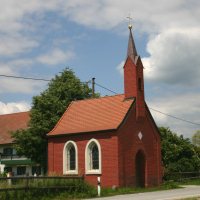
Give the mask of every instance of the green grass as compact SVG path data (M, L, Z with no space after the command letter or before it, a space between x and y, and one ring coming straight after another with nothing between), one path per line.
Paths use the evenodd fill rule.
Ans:
M86 186L89 189L85 188L85 192L79 192L71 193L71 194L67 192L60 192L56 194L54 193L44 196L40 196L42 197L38 198L38 194L36 199L32 198L34 200L62 200L77 199L81 199L88 198L97 197L97 193L96 188L90 186L86 184ZM144 192L155 191L171 189L176 188L180 188L175 183L171 182L167 183L166 183L159 187L151 188L127 188L118 188L114 189L106 188L102 189L101 197L118 195L123 194L130 194ZM29 200L28 198L27 200Z
M181 188L177 183L173 182L167 182L158 187L146 188L134 188L132 187L118 188L115 189L107 188L102 189L102 191L101 196L103 197L107 196L111 196L125 194L131 194L145 192L155 191L166 190L172 189Z
M47 181L37 180L29 184L35 187L39 187L35 190L26 191L22 190L23 191L17 191L1 192L0 195L0 199L3 200L13 200L11 199L19 200L23 199L24 200L59 200L80 199L97 197L97 193L96 188L89 185L83 181L73 182L75 181L59 180L49 180ZM171 181L165 183L158 187L148 188L138 188L128 187L112 189L110 188L103 188L102 190L101 197L128 194L140 193L144 192L157 191L172 189L181 188L180 185L200 185L200 179L197 180L194 180L186 181L179 183ZM73 185L71 184L76 184L76 189L62 190L54 190L50 189L48 190L44 190L40 189L41 186L53 186L58 185L62 186ZM200 198L188 198L184 200L200 200ZM22 183L17 183L16 186L17 187Z
M186 185L200 185L200 179L193 179L189 180L184 180L180 182L179 183L179 184Z
M22 200L20 199L27 200L48 200L59 199L59 200L87 198L91 197L95 197L97 192L96 191L93 187L89 185L82 180L76 180L56 179L52 179L48 180L33 180L29 182L29 187L35 189L31 189L27 191L23 189L24 190L18 190L4 191L0 192L0 199L3 200ZM12 187L15 188L23 187L25 182L23 181L18 181L14 183L13 183ZM73 186L63 189L56 188L44 189L40 188L42 187L54 187L56 186L63 186L61 187Z

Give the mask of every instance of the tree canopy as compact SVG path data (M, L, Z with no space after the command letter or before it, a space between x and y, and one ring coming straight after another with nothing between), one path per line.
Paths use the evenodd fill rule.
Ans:
M47 141L46 134L51 131L72 100L79 100L92 97L92 92L86 83L82 83L75 75L73 71L67 68L65 70L50 81L47 89L37 96L33 97L32 106L30 113L30 121L27 130L19 130L11 134L16 143L15 147L19 155L24 155L37 163L41 164L41 166L46 167L47 155Z
M172 132L169 128L161 127L158 129L160 130L161 138L161 143L162 159L164 166L165 170L165 174L171 173L174 172L190 172L199 171L200 163L200 155L197 148L194 146L188 138L184 138L182 135L178 136L177 134Z
M200 147L200 130L195 131L197 132L192 136L192 143L196 146Z

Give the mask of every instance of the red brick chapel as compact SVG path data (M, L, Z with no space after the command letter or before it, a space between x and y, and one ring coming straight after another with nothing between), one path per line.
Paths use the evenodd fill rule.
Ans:
M97 177L101 176L101 185L104 187L117 187L132 186L147 187L159 185L162 180L162 174L161 153L160 138L158 129L145 102L144 91L143 66L140 56L137 53L132 33L131 27L129 27L130 31L126 61L124 67L124 94L83 100L73 101L67 109L52 131L48 135L48 171L65 175L83 175L86 181L93 185L97 185Z

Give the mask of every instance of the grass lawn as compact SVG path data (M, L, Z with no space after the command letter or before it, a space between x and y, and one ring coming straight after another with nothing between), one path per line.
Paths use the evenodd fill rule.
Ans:
M33 192L30 191L30 195L29 196L26 192L26 198L22 197L26 200L63 200L76 199L92 198L97 197L97 193L96 188L92 187L91 187L83 182L82 184L81 182L81 186L80 190L76 191L66 192L51 192L47 194L44 195L42 191L38 190L33 196ZM180 184L181 185L200 185L200 179L196 180L186 181L180 183L172 182L166 182L160 186L159 187L151 188L115 188L117 189L106 188L102 189L101 196L102 197L118 195L125 194L130 194L146 192L155 191L159 191L172 189L181 188ZM2 200L12 200L14 196L16 200L20 199L21 200L21 196L25 196L22 193L23 191L17 195L17 194L13 192L8 192L10 193L5 196L4 194L4 198L0 198ZM200 200L200 196L199 198L191 198L181 199L184 200Z
M158 187L148 188L121 188L113 189L109 188L105 189L107 188L102 189L102 191L101 196L103 197L107 196L111 196L123 194L131 194L144 192L157 191L173 189L182 188L176 183L172 182L168 182L166 183L165 183Z
M183 181L180 183L178 184L185 185L200 185L200 179L195 179L191 180L187 180Z
M159 187L151 188L115 188L117 189L106 188L102 189L101 196L102 197L119 195L126 194L131 194L145 192L155 191L159 191L173 189L181 188L180 184L181 185L200 185L200 178L199 180L195 180L184 182L179 183L173 182L167 182L163 184ZM70 195L66 193L60 193L60 194L48 197L43 198L40 200L59 200L80 199L89 198L89 196L88 195L80 194L74 195ZM200 197L194 197L196 198L192 198L180 199L183 200L200 200ZM95 194L96 190L93 190L92 195L93 193L92 197L95 197L94 192Z

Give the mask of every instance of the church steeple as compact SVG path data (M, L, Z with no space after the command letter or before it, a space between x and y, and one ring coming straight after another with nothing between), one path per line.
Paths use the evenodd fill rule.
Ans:
M128 46L127 53L127 57L130 57L135 64L135 59L138 55L137 56L137 51L135 45L132 33L132 25L129 25L129 31L130 29L129 37Z
M140 57L137 53L137 52L134 41L132 31L132 25L129 25L129 32L130 30L128 43L127 56L126 61L124 67L124 89L125 99L134 98L135 98L136 104L136 118L138 119L142 119L145 115L145 109L144 90L144 86L143 69L143 65Z

